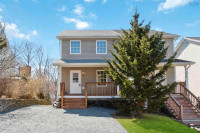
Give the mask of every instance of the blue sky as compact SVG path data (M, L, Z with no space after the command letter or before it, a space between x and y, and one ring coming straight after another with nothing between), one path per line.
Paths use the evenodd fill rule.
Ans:
M183 37L192 36L200 36L200 14L200 7L199 0L0 0L0 18L1 22L5 22L7 26L6 28L6 32L9 36L10 43L15 42L27 40L35 44L43 45L44 49L50 52L51 57L55 59L59 59L59 48L58 41L56 37L62 30L85 29L119 29L123 28L126 29L130 27L130 24L129 24L135 9L137 7L140 14L140 19L145 19L146 23L150 21L152 22L152 29L159 30L180 35Z

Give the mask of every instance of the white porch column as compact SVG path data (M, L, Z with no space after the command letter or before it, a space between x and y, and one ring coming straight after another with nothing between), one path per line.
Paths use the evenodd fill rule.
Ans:
M190 67L184 66L185 70L185 76L186 88L188 88L188 68Z
M61 68L62 70L62 68L58 66L58 82L57 95L57 100L59 98L60 94L60 86L62 73Z
M117 86L117 94L119 97L119 86Z

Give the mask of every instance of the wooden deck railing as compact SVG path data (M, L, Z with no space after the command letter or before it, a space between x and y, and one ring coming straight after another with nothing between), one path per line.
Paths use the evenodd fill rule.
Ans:
M200 110L200 99L195 96L191 91L187 89L183 83L179 83L176 88L175 90L175 94L180 94L184 96L188 101L189 102L192 104L195 109L197 109L198 112L200 112L199 108Z
M87 96L116 96L117 94L117 87L114 82L89 82L85 83L85 85Z
M182 120L183 116L183 106L178 103L173 97L170 93L169 99L166 101L170 106L179 119Z

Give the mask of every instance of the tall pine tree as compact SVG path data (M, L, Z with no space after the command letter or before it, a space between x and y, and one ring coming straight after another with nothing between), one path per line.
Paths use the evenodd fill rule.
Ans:
M135 112L136 116L142 117L143 114L144 104L147 99L148 103L148 110L158 110L163 104L167 97L166 96L171 93L176 85L176 83L166 85L162 85L162 83L165 79L165 75L166 71L170 68L174 59L175 55L171 56L166 63L162 68L158 68L158 65L164 58L165 60L168 48L165 47L165 43L162 39L163 33L156 33L150 36L150 30L151 26L149 22L146 26L143 26L143 21L139 24L139 15L136 10L135 14L132 21L130 23L132 28L127 31L123 30L123 35L118 37L117 44L113 44L113 48L114 48L116 52L111 51L112 55L113 55L114 59L110 60L106 59L109 67L105 70L109 76L120 88L120 93L121 97L126 98L124 99L130 100L131 104L130 109ZM156 69L159 72L155 73Z

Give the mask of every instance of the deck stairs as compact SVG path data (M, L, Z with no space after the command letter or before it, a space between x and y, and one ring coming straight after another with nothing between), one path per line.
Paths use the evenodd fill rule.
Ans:
M63 98L63 104L62 108L64 109L68 108L66 109L83 109L87 108L86 103L85 105L85 100L87 99L84 98Z
M179 84L175 91L175 93L170 95L168 101L166 101L165 105L170 112L175 118L180 120L181 121L185 124L187 125L191 125L192 124L196 126L200 125L200 111L199 109L200 105L200 100L191 92L182 84Z

